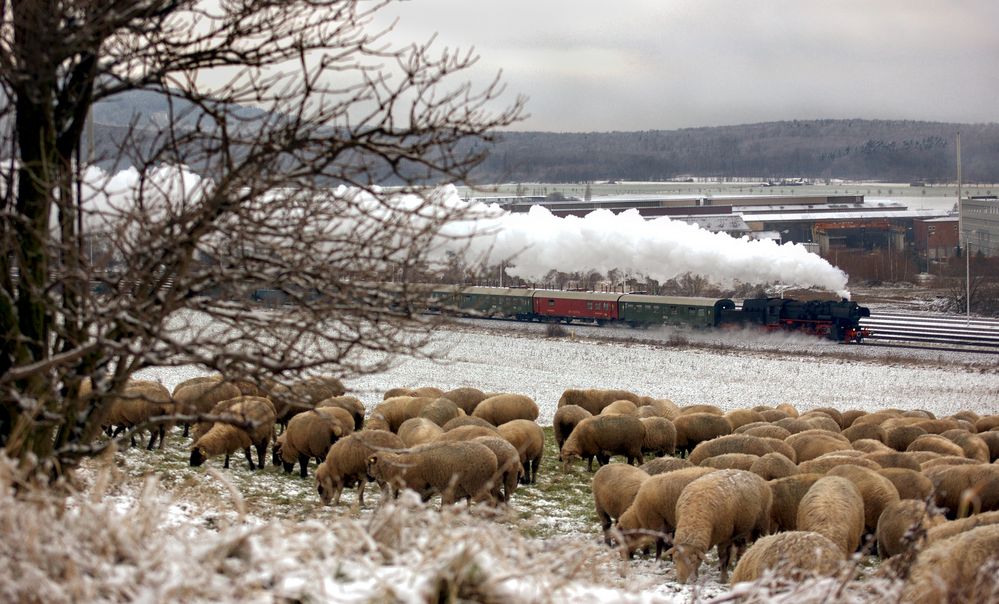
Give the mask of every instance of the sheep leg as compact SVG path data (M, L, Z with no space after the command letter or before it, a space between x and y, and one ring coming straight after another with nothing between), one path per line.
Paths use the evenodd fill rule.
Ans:
M720 574L721 583L725 584L728 583L728 568L733 555L735 552L736 546L732 541L718 544L718 550Z
M298 462L300 467L300 477L305 478L309 475L307 470L310 457L301 453L298 458Z
M162 426L154 428L150 431L151 433L149 442L146 448L148 450L152 450L154 447L158 436L159 436L162 444L162 433L161 435Z
M258 462L258 468L262 470L265 468L265 457L267 444L269 439L255 445L257 450Z
M224 469L229 469L230 465L230 455L227 453L225 457L224 465Z
M253 459L252 454L251 447L244 448L244 453L249 465L249 469L252 471L256 469Z
M360 480L358 487L358 497L357 501L359 506L363 504L363 496L366 485L367 480ZM337 501L339 501L340 492L342 492L342 487L337 494Z
M531 483L534 484L536 480L537 473L540 465L541 459L537 458L531 461L532 468L531 475Z
M182 436L184 437L188 437L189 435L190 424L186 422L182 425L184 426Z

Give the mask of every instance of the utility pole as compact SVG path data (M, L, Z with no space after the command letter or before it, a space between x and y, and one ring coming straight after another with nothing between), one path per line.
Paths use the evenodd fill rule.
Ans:
M963 220L962 177L961 144L960 132L958 130L956 138L957 164L957 188L959 223L959 245L961 245L966 261L966 314L968 323L970 324L970 261L969 238L964 230Z

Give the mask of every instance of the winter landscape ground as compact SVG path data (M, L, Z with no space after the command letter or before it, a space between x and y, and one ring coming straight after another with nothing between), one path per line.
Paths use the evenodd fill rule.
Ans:
M562 474L548 427L545 459L538 484L520 488L507 509L424 506L410 497L386 504L373 489L362 507L349 490L339 507L322 507L315 490L314 464L307 480L273 467L252 474L240 457L225 471L217 458L200 468L188 467L188 441L175 430L163 451L128 448L87 464L78 474L78 492L62 503L39 496L37 506L13 502L10 484L14 470L0 463L0 528L5 536L0 555L1 601L334 601L338 602L511 601L539 602L808 601L862 601L899 597L899 585L879 576L875 556L858 557L853 570L862 580L828 579L795 586L772 584L735 588L720 584L712 557L696 585L678 585L670 564L643 558L628 561L602 542L589 488L590 475L580 463L569 474ZM348 388L371 408L389 387L433 385L445 389L466 385L530 395L542 409L538 422L549 427L560 393L567 388L621 388L682 404L709 403L725 409L790 402L802 411L824 405L842 409L921 408L942 416L966 408L981 414L999 414L999 356L837 345L816 339L776 335L570 327L563 337L548 337L542 325L464 320L436 334L433 343L437 361L401 359L386 373L347 381ZM148 370L141 376L161 381L168 388L203 371L193 366Z

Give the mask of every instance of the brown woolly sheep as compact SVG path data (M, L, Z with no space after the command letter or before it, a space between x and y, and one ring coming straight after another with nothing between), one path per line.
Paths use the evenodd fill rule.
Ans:
M766 422L775 422L791 417L786 413L782 411L774 409L763 409L758 411Z
M544 450L544 433L542 428L532 420L518 419L501 424L498 428L499 435L513 445L517 450L524 469L523 484L535 484Z
M283 467L286 472L291 472L296 461L300 467L300 476L306 478L309 459L315 458L318 464L323 462L332 444L345 435L353 432L353 418L349 411L338 407L323 407L297 414L291 418L286 429L282 435L281 444L279 449Z
M485 420L496 426L518 419L523 419L533 421L537 419L539 412L537 404L529 396L517 394L501 394L487 398L477 405L472 415Z
M816 576L831 576L837 574L843 565L843 557L840 548L826 537L818 533L809 531L790 531L762 537L750 546L739 560L732 575L731 583L750 582L758 580L767 572L774 573L778 576L797 582Z
M565 441L579 422L589 417L593 416L589 411L577 405L564 405L556 409L553 420L553 432L556 444L560 451L559 458L561 461L561 449Z
M701 477L716 471L712 468L690 467L651 476L642 482L629 507L619 516L618 527L624 538L629 554L653 542L656 544L656 559L660 558L666 542L672 540L672 534L676 527L676 502L687 485Z
M870 424L882 425L886 430L890 427L883 425L884 422L893 418L901 417L901 411L896 409L886 409L870 413L865 414L857 418L852 422L851 426Z
M638 407L634 402L627 400L618 400L620 401L615 401L603 408L600 413L602 415L619 414L637 416L638 414Z
M628 464L615 463L606 465L598 469L594 475L591 484L591 490L594 500L595 511L603 529L605 543L611 546L611 538L609 532L613 521L615 521L631 506L642 483L650 477L642 470Z
M499 436L499 432L497 428L492 426L487 427L476 425L463 425L444 432L437 438L437 442L454 442L469 441L475 438L483 436Z
M228 382L224 382L220 379L205 379L198 381L189 380L175 388L173 398L176 404L178 413L190 415L209 414L218 402L243 396L238 387ZM183 436L189 436L190 424L185 422Z
M629 400L637 404L641 403L641 398L636 394L623 390L585 389L568 389L563 392L556 407L562 407L568 405L577 405L588 411L592 415L599 415L604 407L618 400Z
M435 399L443 396L443 391L435 387L426 386L424 387L417 387L409 388L405 387L393 388L385 392L383 396L383 400L403 396L418 398L428 398Z
M973 459L983 463L991 462L989 446L983 438L964 429L956 429L943 432L940 436L949 440L961 447L964 456L970 459Z
M969 423L974 424L982 417L975 412L971 410L961 410L953 414L944 419L961 420L971 422Z
M933 512L932 508L928 508L925 501L909 499L904 499L893 503L886 507L879 518L876 528L877 552L880 559L886 559L903 552L909 547L921 547L926 530L945 522L944 517ZM920 533L922 538L916 539Z
M412 447L428 443L435 440L444 433L442 428L432 421L428 419L420 417L408 419L401 424L397 432L400 438L407 447Z
M842 465L853 465L863 467L876 471L882 468L876 462L859 457L844 455L837 455L838 452L832 452L811 460L806 461L798 464L798 470L803 473L815 473L824 474L833 468Z
M927 434L925 430L916 426L908 425L899 426L885 429L885 434L884 443L896 451L906 451L909 445L920 436Z
M840 547L844 557L850 556L858 547L865 528L863 496L851 480L838 476L824 476L815 482L802 498L799 504L796 523L798 530L810 530L824 535Z
M495 431L496 427L481 418L465 415L453 419L445 423L442 427L445 432L464 426L480 426Z
M681 414L680 408L670 400L666 399L648 399L642 396L642 400L639 404L639 414L641 415L646 411L651 410L655 415L663 417L672 421Z
M802 474L798 473L784 478L772 479L768 481L773 497L773 501L771 517L771 528L775 531L792 531L797 529L797 522L798 508L801 500L814 483L823 476L819 474Z
M191 445L190 466L199 466L210 457L222 454L226 455L227 468L229 456L235 451L243 450L251 470L256 469L251 454L251 447L256 447L260 469L264 468L264 453L267 445L273 437L276 416L273 404L265 397L241 396L238 402L229 407L227 414L241 421L250 422L250 427L244 428L231 424L218 422L213 425L209 431Z
M920 464L912 456L907 453L892 450L887 452L877 452L864 454L864 458L872 461L884 468L894 467L895 468L906 468L917 472L921 470Z
M913 566L900 600L908 603L923 604L946 602L977 602L994 601L999 593L999 575L994 571L999 549L999 524L978 527L932 544L920 553Z
M995 428L999 428L999 415L993 414L994 415L983 416L974 422L976 432L980 434L986 432L993 430Z
M783 441L795 450L797 464L819 457L824 454L836 451L846 451L853 450L849 440L841 435L822 430L811 429L793 434Z
M487 446L476 442L435 442L399 452L376 452L369 457L367 464L367 473L395 497L402 488L416 491L425 502L435 494L441 494L441 507L453 504L460 499L466 499L471 503L491 500L493 481L497 476L497 457Z
M474 438L471 442L475 442L485 445L493 452L497 459L497 476L493 478L492 496L498 502L508 502L525 474L524 468L517 450L509 441L499 436L482 436Z
M738 433L756 437L777 439L782 441L792 434L784 428L771 424L762 424L764 425L753 426Z
M817 429L810 421L796 417L792 418L786 418L773 422L775 425L785 429L793 435L804 431Z
M876 530L878 519L885 508L892 503L899 501L900 497L893 483L875 470L853 465L841 465L830 469L825 475L843 477L853 482L860 492L864 502L865 524L866 529L872 533Z
M770 480L790 476L799 473L799 469L792 461L782 454L774 452L758 457L752 464L748 470L760 476L765 480Z
M927 542L932 543L945 539L980 526L993 525L999 524L999 511L992 511L978 514L965 518L943 522L931 528L927 532Z
M735 469L749 471L753 464L760 459L760 456L746 453L726 453L701 460L698 466L705 467L711 467L717 469Z
M567 471L573 460L586 458L588 470L592 472L592 461L595 456L600 464L606 464L611 455L625 455L629 464L636 460L639 465L645 462L641 451L645 436L643 423L638 418L621 415L602 416L598 415L583 420L579 423L564 443L561 452L563 463L563 471Z
M851 426L840 432L852 443L861 439L871 439L879 441L883 443L886 437L886 432L880 425L874 424L863 424L859 425Z
M689 452L702 442L723 436L731 434L732 430L731 425L723 416L709 413L692 413L679 415L673 422L677 433L676 447L678 452L685 453Z
M761 456L774 451L773 445L762 438L750 436L743 434L730 434L699 443L689 454L688 459L691 463L698 465L707 458L730 453L743 453Z
M358 431L363 428L365 416L365 408L362 402L356 397L348 395L327 398L322 400L316 404L316 408L329 407L339 407L349 412L353 419L353 430Z
M817 407L807 411L806 416L810 416L816 414L823 414L833 419L837 423L839 430L843 430L851 424L846 423L840 411L831 407Z
M895 467L889 467L878 470L878 473L892 482L899 494L900 499L904 500L907 499L926 500L932 493L933 489L933 485L929 478L918 471L905 468Z
M913 425L922 429L931 434L941 434L946 431L954 429L962 429L962 425L957 420L939 419L923 419L914 424Z
M717 545L722 583L727 582L729 564L734 553L758 537L769 533L772 495L765 481L754 473L738 470L720 470L697 479L685 487L676 504L676 528L673 541L672 556L678 580L683 583L696 576L701 563L710 549Z
M823 430L837 434L841 433L840 425L831 417L824 413L818 412L810 412L798 417L799 421L804 421L813 429Z
M390 432L381 430L373 430L369 428L346 436L332 445L323 463L321 463L316 473L318 493L324 505L339 505L343 489L358 485L358 505L363 505L363 492L368 481L367 470L367 459L377 451L404 449L405 445L398 436Z
M675 452L676 430L671 421L663 417L657 416L648 418L640 418L645 430L645 437L642 448L643 452L649 454L653 457L658 457L666 455L671 455Z
M732 426L734 432L738 432L741 427L749 424L765 422L764 418L759 412L747 409L735 409L723 415Z
M265 389L273 402L277 413L277 424L285 426L294 415L313 408L325 399L342 396L346 391L342 383L338 378L331 376L309 376L300 379L288 385L277 383L268 384Z
M789 403L780 403L773 408L776 410L785 413L789 417L795 418L799 416L799 412L794 406Z
M468 415L472 414L476 406L483 400L488 397L487 394L477 388L471 387L459 387L443 393L441 397L452 401Z
M103 420L104 425L118 427L111 432L112 437L116 437L124 431L144 424L154 417L169 415L176 412L177 408L168 390L161 383L145 380L129 380L123 387L119 395L111 398L107 406L108 411ZM160 423L150 429L151 436L146 448L151 451L159 437L159 448L163 449L167 423ZM135 436L134 431L130 437L130 444L135 447Z
M872 439L859 439L851 443L854 449L866 453L888 453L886 452L899 453L882 442Z
M706 413L719 416L724 416L724 411L715 405L707 404L693 404L680 407L681 415L687 415L697 413Z
M980 433L977 436L982 439L987 446L989 451L989 462L995 462L999 457L999 431L990 430L986 432Z
M696 467L685 459L671 457L667 456L653 459L638 467L651 476L666 473L685 468Z
M442 397L434 400L422 408L417 417L425 418L442 427L449 421L465 415L465 413L457 404L450 400Z
M946 456L964 457L964 450L959 446L953 442L937 434L925 434L914 439L906 449L906 451L931 451Z
M940 456L926 461L920 464L921 471L924 471L930 468L940 466L973 465L978 465L983 463L973 459L969 459L963 456L953 455L942 455Z
M393 432L397 432L402 423L408 419L418 416L422 409L437 399L426 397L397 396L385 399L373 408L369 420L375 424L369 424L369 428L384 429Z
M971 513L999 510L999 466L991 464L973 464L975 465L941 466L926 469L922 472L931 480L935 489L935 504L946 509L948 518L962 517Z
M857 409L852 409L841 412L841 416L844 424L844 430L849 427L852 427L855 421L860 417L869 414L865 411Z

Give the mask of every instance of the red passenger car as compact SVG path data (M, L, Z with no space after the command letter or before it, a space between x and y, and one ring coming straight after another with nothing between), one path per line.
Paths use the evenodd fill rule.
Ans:
M619 319L618 300L623 294L619 293L578 292L550 290L537 290L534 295L534 313L542 318L549 317L554 317L565 320L583 320L601 323Z

